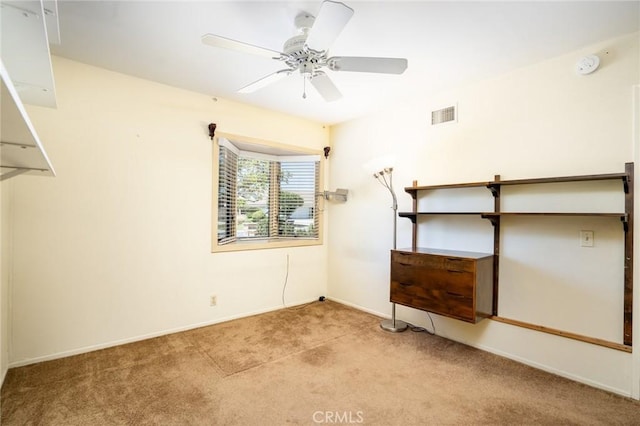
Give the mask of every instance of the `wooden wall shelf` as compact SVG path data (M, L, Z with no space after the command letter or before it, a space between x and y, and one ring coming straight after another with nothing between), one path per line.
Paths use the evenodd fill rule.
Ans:
M625 186L625 192L627 192L627 184L630 178L628 171L622 173L600 174L553 177L506 180L500 180L498 175L496 180L490 181L462 183L419 186L404 187L404 190L414 198L419 191L445 189L484 187L488 188L509 185L549 184L550 183L577 182L611 180L621 180Z
M624 219L628 216L627 213L615 213L593 212L462 212L440 211L422 211L418 212L398 212L399 217L412 219L418 216L441 215L477 215L485 218L503 216L565 216L569 217L574 216L588 216L611 217Z
M455 184L430 185L428 186L420 186L404 187L405 191L413 196L419 191L429 190L446 189L467 188L482 187L486 187L490 186L493 182L487 181L485 182L459 183Z
M426 249L418 249L417 244L418 217L446 215L457 216L476 216L490 220L494 228L493 277L493 288L492 319L518 326L567 337L611 348L630 352L632 345L633 286L633 217L634 203L633 199L634 163L626 163L624 172L620 173L598 174L524 179L502 180L497 174L492 181L419 186L415 180L412 186L404 189L413 198L413 209L409 212L399 212L398 216L410 219L413 225L412 234L412 249L416 256ZM598 217L618 219L623 223L624 235L624 303L623 326L623 344L616 343L515 320L505 320L498 315L499 263L501 217L544 217ZM602 181L605 180L621 180L625 198L625 212L501 212L501 187L507 185L528 185L573 182ZM445 190L486 187L494 197L494 211L486 212L436 211L418 211L418 196L421 191ZM396 303L404 304L399 298Z
M540 184L572 182L598 181L605 180L620 180L624 183L628 181L629 177L628 173L623 173L601 174L557 177L538 178L528 179L522 179L499 181L490 182L488 186L501 185L501 186L508 185L517 185Z
M484 212L432 212L398 212L399 217L407 218L411 220L414 224L418 216L424 216L447 215L456 215L481 216L485 214Z

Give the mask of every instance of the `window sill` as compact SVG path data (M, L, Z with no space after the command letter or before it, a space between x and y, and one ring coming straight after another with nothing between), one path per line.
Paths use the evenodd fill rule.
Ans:
M298 238L292 238L290 239L280 239L252 241L248 240L242 240L220 245L216 242L212 248L212 253L227 252L239 251L258 250L295 247L311 246L322 245L322 239Z

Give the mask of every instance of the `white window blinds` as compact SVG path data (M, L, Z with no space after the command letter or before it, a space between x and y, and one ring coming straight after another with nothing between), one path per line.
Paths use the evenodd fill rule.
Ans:
M225 146L220 146L219 159L218 194L218 224L217 226L218 244L225 244L236 240L236 222L237 174L238 157L237 153Z
M218 245L240 240L307 238L318 239L319 221L316 196L319 192L319 157L310 155L273 155L258 151L248 151L245 143L242 150L238 150L230 141L221 140L219 158L218 221Z
M280 169L279 196L279 210L278 214L279 230L279 236L286 237L309 237L318 238L318 224L316 195L319 191L317 186L319 167L316 161L283 161L278 164Z

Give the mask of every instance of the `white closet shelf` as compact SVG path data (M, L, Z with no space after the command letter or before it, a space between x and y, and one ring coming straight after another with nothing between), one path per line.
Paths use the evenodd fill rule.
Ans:
M4 65L0 59L1 91L1 100L0 149L0 181L24 173L55 176L55 172L40 140L32 124Z

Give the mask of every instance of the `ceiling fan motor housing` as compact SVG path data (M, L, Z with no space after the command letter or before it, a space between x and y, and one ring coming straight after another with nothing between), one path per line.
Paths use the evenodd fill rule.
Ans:
M309 49L306 45L309 29L313 25L315 18L307 13L301 13L296 18L296 26L302 33L288 39L283 45L284 62L290 67L292 71L298 69L301 74L311 76L318 67L322 66L326 60L326 52L317 52Z
M294 56L302 54L305 50L305 45L307 37L307 34L303 34L292 37L286 41L283 47L283 52L287 55Z
M309 32L315 21L315 17L309 13L301 12L295 17L295 27L299 30L299 34L288 39L284 44L283 49L283 53L290 56L300 56L308 54L308 50L305 46Z

